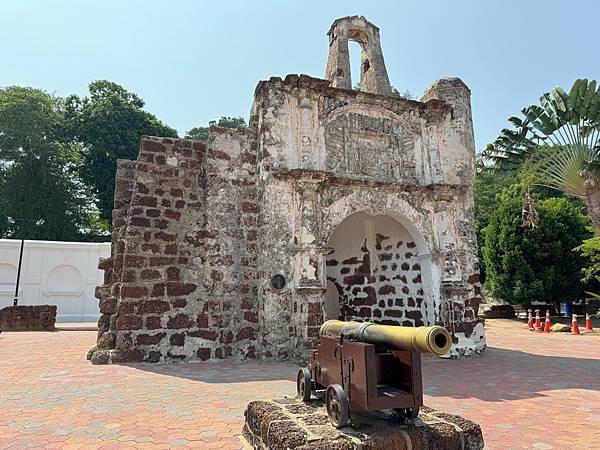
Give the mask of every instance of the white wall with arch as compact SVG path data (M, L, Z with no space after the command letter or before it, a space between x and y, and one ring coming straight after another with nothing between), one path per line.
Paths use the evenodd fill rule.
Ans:
M27 305L38 304L57 304L57 322L95 322L99 316L98 301L94 296L95 287L103 282L103 272L97 268L99 257L110 257L110 243L90 243L25 240L19 292L19 304ZM0 308L13 304L20 246L20 240L0 239Z

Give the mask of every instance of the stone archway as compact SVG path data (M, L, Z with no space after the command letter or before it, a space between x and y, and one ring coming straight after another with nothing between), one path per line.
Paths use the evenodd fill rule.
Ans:
M326 261L327 275L327 291L324 297L324 309L326 319L331 318L331 311L335 311L334 303L337 299L339 307L339 318L343 320L363 320L381 323L415 326L431 323L431 312L434 307L427 293L431 261L421 253L416 242L422 239L394 218L385 214L372 215L365 211L359 211L348 216L336 227L329 240L329 247L333 248Z

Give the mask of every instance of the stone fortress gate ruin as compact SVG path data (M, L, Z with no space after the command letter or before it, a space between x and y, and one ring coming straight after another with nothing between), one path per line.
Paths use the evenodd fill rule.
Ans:
M329 31L329 55L325 80L297 74L258 82L247 129L212 128L206 142L144 136L137 161L119 160L116 178L111 257L100 261L99 267L105 270L105 283L97 288L101 314L97 345L87 355L95 363L144 361L149 362L225 358L303 359L318 342L318 329L325 319L338 318L415 326L437 324L447 327L453 337L452 357L475 353L485 348L484 327L477 319L480 291L473 208L474 145L469 88L457 77L437 80L418 101L393 97L380 45L378 28L359 15L336 20ZM357 41L362 48L360 81L361 91L352 90L348 41Z

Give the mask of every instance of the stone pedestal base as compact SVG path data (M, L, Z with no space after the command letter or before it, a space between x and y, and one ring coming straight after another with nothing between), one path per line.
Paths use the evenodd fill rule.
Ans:
M249 404L245 413L246 421L243 432L248 448L272 450L284 449L311 450L342 450L359 449L363 450L416 449L438 450L447 449L483 449L483 437L479 425L460 417L443 413L427 408L422 408L418 418L411 424L404 424L393 412L381 411L367 414L351 413L351 426L340 429L334 428L329 422L323 400L311 400L308 404L296 399L283 399L272 401L254 401Z

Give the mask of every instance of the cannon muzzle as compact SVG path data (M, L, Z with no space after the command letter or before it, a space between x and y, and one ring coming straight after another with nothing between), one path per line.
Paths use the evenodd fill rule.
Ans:
M442 355L448 352L451 346L451 337L447 330L441 326L419 327L411 327L375 324L367 322L328 320L321 327L319 332L321 336L347 336L362 342L386 345L398 350L408 350Z

